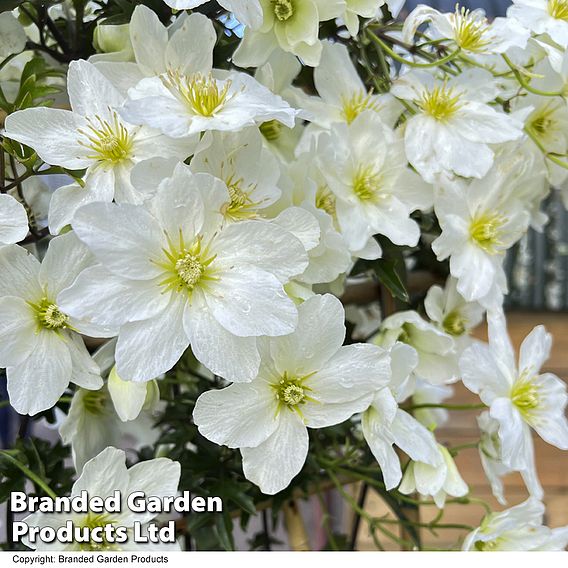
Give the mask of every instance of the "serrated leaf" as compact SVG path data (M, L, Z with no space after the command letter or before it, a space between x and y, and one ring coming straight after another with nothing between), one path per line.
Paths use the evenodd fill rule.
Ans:
M232 532L232 520L230 516L226 510L222 515L217 515L215 518L215 525L221 546L227 551L231 551L235 549Z

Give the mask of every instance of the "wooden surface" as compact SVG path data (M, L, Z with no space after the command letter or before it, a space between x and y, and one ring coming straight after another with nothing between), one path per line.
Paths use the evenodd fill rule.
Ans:
M535 437L536 458L539 476L545 492L546 522L551 528L568 524L568 453L557 449ZM524 338L536 325L544 324L554 339L551 357L545 366L545 370L553 372L568 382L568 314L562 314L525 312L508 314L509 333L517 350ZM495 511L502 508L492 496L481 466L477 449L469 449L461 451L456 461L461 474L470 487L470 495L482 498L490 503ZM480 411L452 411L448 425L437 432L437 437L441 442L453 446L478 439L476 417ZM483 514L483 507L475 505L448 505L442 522L477 526ZM445 529L439 531L437 537L422 528L423 541L427 547L447 549L458 546L459 539L465 535L466 531ZM505 478L505 496L511 506L523 501L528 494L518 473ZM389 515L389 511L376 495L370 493L366 506L367 510L375 516ZM477 398L461 385L457 385L456 395L451 402L456 404L479 402ZM362 524L359 534L358 550L374 550L367 526ZM422 507L421 512L422 521L429 521L438 511L433 507ZM387 549L398 549L397 545L383 537L381 541ZM486 339L486 328L480 328L475 335L481 339Z

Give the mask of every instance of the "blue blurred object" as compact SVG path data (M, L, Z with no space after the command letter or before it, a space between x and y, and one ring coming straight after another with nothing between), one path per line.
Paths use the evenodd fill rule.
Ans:
M470 1L459 2L459 6L471 9L477 9L482 8L486 13L488 17L504 16L508 7L512 2L508 0L468 0ZM403 10L403 14L412 11L418 4L423 4L431 6L443 12L454 11L456 4L456 0L442 0L428 1L408 0Z

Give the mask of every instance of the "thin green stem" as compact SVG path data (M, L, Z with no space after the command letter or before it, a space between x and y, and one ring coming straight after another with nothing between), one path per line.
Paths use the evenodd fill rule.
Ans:
M426 403L422 404L419 404L403 408L407 411L410 411L428 408L434 408L458 411L475 410L488 408L485 404L481 403L477 404L464 404L460 405L450 404Z
M559 96L560 98L565 94L560 91L545 91L532 87L525 79L522 75L523 74L519 71L519 67L514 64L506 54L502 54L502 57L513 73L515 77L519 83L525 90L529 92L540 96L553 97Z
M399 55L377 36L370 32L369 35L374 42L378 45L393 59L403 64L416 68L431 68L440 66L453 60L462 52L459 46L456 50L441 58L428 63L417 63L406 59Z
M45 481L41 479L38 475L33 472L26 466L14 457L7 451L3 450L0 450L0 456L4 457L14 465L20 469L29 479L42 489L47 495L53 499L55 499L57 496L53 490L47 485Z
M538 137L530 127L525 127L525 131L531 139L537 146L548 160L565 169L568 169L568 162L564 161L557 155L553 153L549 153L542 143L538 138Z
M466 443L454 446L450 448L448 448L451 454L455 456L458 453L462 450L469 449L477 449L479 446L479 442L472 442L470 443Z

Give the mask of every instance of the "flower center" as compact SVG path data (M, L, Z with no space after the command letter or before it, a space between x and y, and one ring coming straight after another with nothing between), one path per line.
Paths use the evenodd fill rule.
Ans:
M242 187L243 180L241 179L235 181L231 175L227 180L226 183L229 193L230 201L223 206L222 211L224 216L235 221L257 217L256 211L253 209L260 204L251 200L249 193L243 190Z
M375 171L371 166L360 166L355 175L353 181L353 191L359 200L364 201L374 201L378 198L382 183L382 179L380 173Z
M89 512L80 527L84 529L88 529L90 533L94 529L100 527L104 527L111 524L116 525L117 521L112 519L106 514L97 514ZM86 551L101 551L118 550L118 547L113 543L109 543L102 535L102 542L97 542L90 540L87 542L80 543L81 550Z
M284 22L291 18L294 13L294 7L293 0L272 0L273 9L276 17L279 21Z
M82 389L83 393L83 397L82 400L84 409L89 413L93 415L99 416L105 413L106 405L108 399L106 390L103 388L99 390L86 390Z
M199 283L203 275L205 268L198 257L188 252L185 256L177 260L175 266L179 278L184 282L186 287L191 290Z
M474 546L477 551L484 551L488 552L498 550L501 545L506 539L501 538L497 538L490 541L476 541Z
M453 311L448 314L444 319L442 325L445 331L450 335L455 336L459 336L463 335L466 330L467 319L461 314L457 311Z
M549 0L547 8L550 15L554 18L560 20L568 21L568 0Z
M539 108L530 116L528 127L537 137L541 139L554 138L555 134L561 130L561 125L555 116L557 108L552 101L540 108Z
M460 109L461 105L459 101L460 93L456 94L454 88L448 88L445 84L436 87L431 91L424 91L417 103L424 113L431 116L438 121L444 121L450 118Z
M363 91L355 92L351 97L341 96L342 106L341 117L350 125L360 114L366 110L379 111L380 106L377 102L373 101L373 93L366 93Z
M108 121L96 116L93 118L87 118L87 129L83 130L79 129L78 132L86 138L87 142L79 140L81 145L95 152L87 156L90 159L115 164L129 158L133 145L133 140L126 128L120 121L116 112L112 112L112 119Z
M162 248L165 258L153 262L164 270L164 278L158 283L168 291L184 292L190 297L196 287L205 287L211 282L218 279L214 274L214 270L211 266L217 255L209 255L207 248L203 249L201 236L196 237L190 245L186 244L182 231L180 229L177 242L173 241L170 236L166 233L168 248Z
M486 46L490 44L490 40L484 38L488 28L487 19L476 17L471 11L457 5L453 16L455 33L455 40L458 46L465 50L472 51L483 51Z
M502 233L502 228L505 223L506 219L502 216L498 214L483 214L474 218L470 226L470 236L473 241L487 253L493 255L499 253L504 244L501 239Z
M284 407L301 414L299 407L309 401L316 402L308 394L313 390L304 384L307 379L313 375L313 373L303 377L290 376L286 371L278 382L271 385L276 393L276 398L278 402L278 413Z
M269 142L273 142L279 139L281 135L283 126L278 120L275 119L262 123L259 128L261 133Z
M59 309L57 305L46 297L44 297L37 303L28 302L34 311L36 319L40 328L51 330L60 330L68 327L68 323L69 317Z
M229 93L232 84L230 80L223 82L218 81L213 78L211 74L205 75L198 73L187 76L181 74L177 71L170 71L161 79L165 86L185 103L194 114L206 117L211 117L224 108L227 103L232 97Z
M316 193L316 197L315 204L317 208L322 210L329 214L332 217L334 217L336 213L336 198L326 185L321 187L319 187Z
M538 407L539 405L539 395L538 388L530 379L524 375L520 375L522 376L516 381L511 390L510 396L513 403L525 418L530 415L530 411Z

